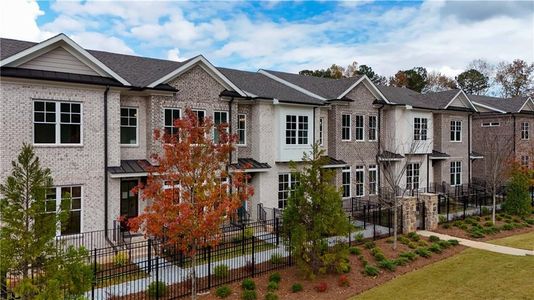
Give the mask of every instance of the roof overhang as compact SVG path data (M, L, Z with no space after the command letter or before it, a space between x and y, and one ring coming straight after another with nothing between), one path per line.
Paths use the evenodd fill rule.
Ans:
M199 65L218 82L226 88L226 89L236 91L240 95L244 97L248 96L245 92L240 89L225 76L216 68L205 58L201 55L199 55L190 60L173 71L153 82L146 87L152 88L160 84L168 82L186 72L195 66Z
M518 112L522 112L522 111L525 107L530 106L531 109L529 110L534 111L534 100L530 97L528 97L524 103L518 111Z
M268 72L268 71L261 69L257 71L259 72L258 73L262 74L276 81L296 90L309 96L320 100L326 101L327 99L310 91L292 83L281 78Z
M464 91L460 89L460 90L449 102L445 107L444 109L447 109L456 99L457 98L462 95L467 99L468 104L475 112L479 112L478 111L473 103L465 93Z
M472 102L475 106L479 106L486 109L497 112L506 114L507 112L496 108L479 102L473 101Z
M364 84L373 95L378 99L384 100L387 104L391 103L380 91L370 79L365 75L364 75L352 85L350 87L337 97L337 99L341 99L344 97L352 90L361 83L363 82Z
M478 159L482 159L484 158L483 154L482 154L475 152L471 152L470 155L470 159L474 160Z
M130 83L116 73L68 37L63 34L59 34L53 37L24 50L19 52L0 61L0 67L17 67L24 63L29 61L54 49L61 46L72 55L87 65L97 73L104 77L111 77L118 81L125 86L130 86Z

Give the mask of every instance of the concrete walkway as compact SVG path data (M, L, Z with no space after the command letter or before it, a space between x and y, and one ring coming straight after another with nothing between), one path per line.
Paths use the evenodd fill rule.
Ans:
M518 256L525 256L529 255L534 256L534 251L530 250L519 249L510 247L491 244L484 242L476 241L465 239L443 234L427 231L417 231L417 233L423 236L428 237L432 235L436 236L444 240L455 239L459 241L461 245L482 250L504 254Z

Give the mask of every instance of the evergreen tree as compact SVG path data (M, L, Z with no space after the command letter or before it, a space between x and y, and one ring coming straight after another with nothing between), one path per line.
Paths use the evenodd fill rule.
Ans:
M470 69L461 73L456 77L456 82L457 80L459 86L468 94L483 95L489 87L489 79L484 75L480 72L474 69Z
M289 243L297 264L307 276L313 278L315 275L342 269L345 263L346 251L342 246L329 247L326 238L332 236L346 236L350 230L350 224L347 217L342 208L341 191L332 184L334 177L334 172L323 167L325 163L323 156L324 152L316 143L311 153L304 155L303 161L305 166L299 170L293 162L290 168L297 179L298 183L288 198L287 205L283 212L283 221L282 232Z
M10 275L20 276L21 280L15 288L15 292L23 299L40 299L49 298L52 289L74 291L74 295L80 295L91 283L90 272L88 279L83 259L87 253L84 249L79 250L69 249L66 254L61 251L61 247L56 247L55 237L58 225L67 223L70 204L69 195L65 195L59 210L55 210L55 202L49 202L54 206L52 210L47 206L46 195L52 186L52 177L49 169L41 167L39 159L34 154L33 147L24 144L17 160L12 162L12 173L0 187L0 218L2 225L0 229L0 270L5 281L5 274L9 271ZM83 285L83 288L74 288L68 284ZM72 274L82 272L84 276L76 276Z
M506 199L504 205L504 209L507 213L523 217L527 216L531 213L532 209L530 196L529 191L530 183L528 174L526 170L520 167L515 166L512 171L511 177L508 183L507 188Z

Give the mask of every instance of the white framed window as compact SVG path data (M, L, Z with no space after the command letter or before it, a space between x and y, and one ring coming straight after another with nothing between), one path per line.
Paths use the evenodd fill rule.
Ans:
M368 140L371 141L376 141L377 139L377 116L369 116L368 119Z
M376 195L378 191L377 180L377 178L378 170L376 165L371 165L370 164L368 173L369 181L369 195Z
M419 179L420 171L420 164L418 163L410 163L407 165L406 172L406 189L409 190L415 190L419 189L419 183L420 177Z
M481 125L481 127L498 127L500 126L500 122L483 122Z
M365 137L364 136L364 116L362 115L356 115L355 118L356 127L355 128L355 140L358 141L364 141Z
M281 173L278 177L278 208L283 209L287 204L287 200L292 190L293 190L297 183L295 175L290 173Z
M82 187L78 185L72 186L59 186L51 188L46 192L45 205L45 212L48 213L54 214L60 210L62 201L70 198L69 217L67 224L58 224L57 235L68 235L81 233L82 227L82 219L81 215L82 211Z
M418 117L414 118L414 140L427 140L428 123L428 119L426 118L421 118Z
M178 129L174 127L174 121L181 118L181 110L177 108L165 108L164 111L164 129L167 134L171 135L175 135L178 133Z
M33 104L33 140L34 144L55 145L81 145L82 127L82 103L51 101L35 100Z
M351 196L351 168L347 166L342 168L342 197L345 198L350 198Z
M462 140L462 133L461 135L462 129L462 122L460 121L451 121L450 124L450 141L455 142L461 142Z
M238 114L237 131L238 137L238 141L237 145L244 146L247 144L246 131L246 114Z
M341 137L342 141L350 141L351 139L351 115L349 114L342 114L341 134Z
M194 113L196 117L199 124L201 124L203 123L205 118L206 112L205 110L193 109L192 108L193 115Z
M529 123L527 122L522 122L521 125L521 139L524 140L529 140Z
M355 169L355 197L360 197L364 196L365 190L364 168L364 166L356 166Z
M461 161L452 161L454 162L450 162L450 185L452 186L461 185L462 181L461 178L462 170L462 166Z
M213 117L214 122L213 135L213 140L215 143L219 143L220 138L220 134L218 130L217 129L218 126L222 124L228 124L228 112L224 111L215 111ZM225 129L228 130L228 127Z
M319 118L319 142L320 146L323 146L323 128L324 118Z
M120 141L121 145L127 145L134 146L138 144L138 140L137 136L138 128L137 115L138 109L131 107L121 107L120 112L121 110Z
M526 168L530 167L529 166L530 160L529 156L521 156L521 165Z
M180 202L181 194L181 186L179 182L177 181L166 180L168 181L164 181L164 183L162 187L163 191L168 194L175 203L179 203Z
M303 145L308 144L308 116L286 115L286 144L291 145L296 145L294 144Z

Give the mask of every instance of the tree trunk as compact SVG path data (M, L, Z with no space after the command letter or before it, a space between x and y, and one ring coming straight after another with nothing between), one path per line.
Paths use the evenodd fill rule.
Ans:
M393 225L394 233L393 248L396 252L397 247L398 223L398 218L397 213L398 215L398 208L397 210L398 205L398 201L396 196L395 195L394 206L394 216Z
M492 213L492 221L495 226L496 218L496 196L495 191L493 191L492 196L492 208L493 206Z
M197 249L196 244L195 242L192 246L193 250L191 258L191 280L192 284L191 291L191 298L192 300L196 300L197 299L196 286L196 255Z

